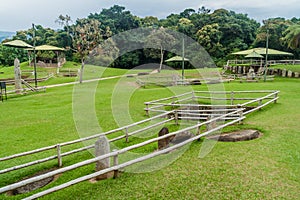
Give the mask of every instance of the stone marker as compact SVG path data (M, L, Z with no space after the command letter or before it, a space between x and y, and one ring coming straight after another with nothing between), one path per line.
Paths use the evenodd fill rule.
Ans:
M191 133L192 132L186 131L184 132L183 132L176 134L174 138L169 142L173 144L178 144L187 140L195 136Z
M158 140L158 150L160 150L168 147L170 142L175 136L171 136L163 139ZM158 135L159 137L165 135L169 133L169 132L168 128L164 127L159 131Z
M206 128L207 130L208 131L217 127L216 121L214 121L209 123L208 123ZM213 118L210 114L207 119L207 121L212 119Z
M299 78L299 72L294 72L295 76L295 78Z
M240 131L236 131L228 133L224 133L220 135L216 135L207 137L207 139L217 140L219 141L230 142L234 142L243 141L252 140L258 138L262 135L259 131L255 130L238 130Z
M242 66L238 66L238 74L242 74Z
M95 146L95 156L97 157L106 154L110 153L110 148L108 139L104 136L100 136L99 140L96 141ZM110 167L110 158L106 158L101 160L100 160L96 162L96 171L99 171ZM113 173L111 172L104 174L96 177L96 180L101 180L106 179L112 177Z
M20 65L20 61L16 58L14 61L14 65L15 81L15 87L16 93L21 93L22 89L21 74Z
M288 70L287 76L290 78L292 77L293 73L291 70Z
M283 69L282 72L282 77L286 77L286 69Z

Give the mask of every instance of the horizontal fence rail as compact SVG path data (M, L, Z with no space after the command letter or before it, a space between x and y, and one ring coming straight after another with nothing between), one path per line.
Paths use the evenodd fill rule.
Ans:
M148 116L150 112L155 112L162 113L167 112L166 107L181 109L183 107L188 107L190 108L195 107L202 108L200 107L206 108L210 107L210 109L219 108L217 109L225 108L229 109L232 108L236 108L249 106L254 103L257 102L261 103L264 100L270 100L275 103L278 98L279 91L267 90L259 90L255 91L195 91L188 93L183 94L186 95L191 95L182 99L175 100L178 96L169 97L143 103L146 105L145 111ZM201 104L200 100L201 101L220 101L221 105ZM192 102L199 101L196 103L192 103L187 100L191 100ZM250 95L250 97L244 97L244 95ZM222 97L214 96L215 95L222 95ZM228 103L224 105L224 101ZM251 95L255 95L252 98ZM174 100L171 102L168 100ZM209 109L206 109L208 113Z
M59 169L15 183L0 188L0 193L10 191L34 182L85 166L107 158L113 159L113 166L97 172L77 178L61 185L56 186L28 197L25 199L34 199L65 188L75 184L98 176L112 171L116 174L118 170L131 165L158 156L177 149L185 145L217 131L227 126L240 122L246 118L245 115L260 109L268 105L273 102L277 103L279 91L263 90L265 91L215 91L211 92L207 91L197 91L189 92L174 96L156 100L145 103L146 107L145 110L149 115L149 112L162 112L162 113L141 121L112 130L83 138L25 152L0 158L1 162L50 150L56 150L56 154L48 157L39 159L34 161L0 170L0 174L23 168L51 160L56 159L58 160ZM84 160L62 168L62 157L90 149L95 148L95 144L90 145L65 152L61 152L62 147L86 141L90 141L99 137L108 135L113 133L122 132L121 135L109 139L109 143L125 138L127 143L129 137L134 135L173 121L177 124L179 120L198 120L198 122L185 128L132 145L91 159ZM176 135L187 131L196 131L196 134L191 138L172 146L126 162L118 164L118 156L127 152ZM228 95L224 98L216 98L213 100L225 100L230 103L226 105L197 104L193 102L209 99L209 97L196 94L204 94L209 95L214 94ZM155 119L160 120L150 125L130 131L129 129L148 122ZM254 97L243 97L238 95L249 95L254 95ZM204 134L199 132L206 126ZM170 111L165 110L166 107L171 108ZM216 127L210 127L214 123Z
M113 138L109 140L111 142L126 138L126 141L128 141L128 137L143 131L148 130L155 127L171 121L176 119L173 117L159 122L149 126L147 126L139 130L128 133L128 129L155 119L166 117L174 111L170 111L163 114L157 115L153 117L119 128L113 130L98 134L83 138L54 145L33 150L8 156L6 157L0 158L0 163L9 160L21 157L35 154L51 150L57 149L57 155L55 155L40 159L23 164L15 166L0 170L0 174L3 174L12 171L24 168L56 159L61 163L60 168L62 164L61 158L66 156L83 151L94 148L95 145L91 145L84 147L72 150L67 152L61 153L60 150L62 147L86 141L95 139L101 136L105 136L117 132L124 131L125 133L124 135Z
M225 127L233 124L239 121L244 119L246 117L242 117L242 118L234 120L211 130L184 141L180 143L162 150L141 157L121 164L102 170L73 180L63 184L46 190L33 195L24 199L25 200L30 200L38 198L54 192L71 186L78 183L91 179L103 174L121 169L129 166L149 159L157 156L162 155L177 149L190 143L210 134L219 130Z
M121 154L125 153L131 150L150 144L159 140L164 139L177 134L188 131L196 129L202 126L210 124L210 123L218 121L225 117L242 111L244 109L238 109L238 110L228 113L218 117L216 117L201 123L173 132L169 133L165 135L150 139L146 141L130 146L124 148L119 150L114 151L110 153L106 154L87 160L62 168L56 170L36 177L31 178L0 188L0 193L6 192L26 185L30 183L31 183L51 177L55 175L59 174L90 164L94 163L97 161L102 160L106 158L117 156ZM218 127L206 132L201 134L202 135L197 135L192 138L199 138L209 134L215 131L242 120L246 118L243 116L239 118L225 124L218 126ZM193 141L197 139L192 140L191 141L192 137L188 143ZM180 145L181 146L185 145L187 143ZM115 170L117 169L112 169Z
M261 60L251 59L247 59L245 60L228 60L227 62L227 66L230 66L232 64L238 65L239 64L257 64L261 65L260 64L264 65L265 61ZM267 61L268 65L287 64L293 64L291 65L300 64L300 60L269 60Z

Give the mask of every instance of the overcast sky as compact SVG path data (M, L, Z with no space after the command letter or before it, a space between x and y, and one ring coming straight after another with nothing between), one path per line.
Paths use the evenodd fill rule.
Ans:
M0 31L9 31L26 30L31 27L32 23L39 24L45 27L58 28L60 27L54 22L60 14L66 15L66 14L70 15L73 20L80 18L86 17L91 13L100 12L104 8L108 8L116 4L123 6L133 14L141 17L153 15L163 19L171 13L178 13L187 8L192 8L196 10L200 7L204 6L209 9L214 10L219 8L223 8L234 11L238 13L243 13L248 14L249 17L261 22L261 20L273 17L286 17L284 18L300 17L300 5L299 0L216 0L136 0L0 0Z

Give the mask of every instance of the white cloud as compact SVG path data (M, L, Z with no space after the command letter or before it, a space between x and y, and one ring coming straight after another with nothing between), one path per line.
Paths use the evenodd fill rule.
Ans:
M61 14L68 14L75 20L78 18L86 17L91 13L100 12L104 8L108 8L116 4L124 6L126 9L131 11L135 15L142 16L147 16L151 15L163 18L172 13L178 13L187 8L192 8L196 10L200 7L204 6L210 9L214 9L223 8L234 11L238 13L244 13L249 15L249 17L259 20L278 16L288 18L294 17L299 17L300 5L297 0L254 0L248 1L226 0L153 0L149 1L143 0L65 0L1 0L0 13L0 30L17 30L30 28L32 23L40 24L46 27L58 28L58 25L53 21Z
M213 0L215 1L208 0L204 0L203 5L208 8L214 9L223 8L234 11L238 13L244 13L249 15L249 17L253 18L259 21L269 18L276 17L283 17L288 18L295 17L299 17L300 3L299 5L298 0L255 0L247 1L225 0Z

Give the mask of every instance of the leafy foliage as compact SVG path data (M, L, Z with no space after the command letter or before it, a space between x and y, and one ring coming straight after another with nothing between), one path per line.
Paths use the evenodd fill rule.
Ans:
M300 47L300 25L296 24L297 25L292 25L287 28L283 33L284 34L283 41L287 44L289 48L294 49Z
M1 44L0 45L0 65L6 66L10 66L14 64L15 57L16 58L17 58L22 62L26 61L27 57L27 52L22 49L15 48L11 47L7 47Z
M162 69L162 65L164 58L165 51L166 49L170 49L175 43L175 38L170 34L162 27L158 28L160 29L154 30L153 30L149 36L148 36L145 44L145 48L153 47L153 46L157 48L153 49L155 48L147 49L145 50L146 54L153 58L160 58L160 65L159 69L161 70Z
M212 12L205 7L201 7L197 10L188 8L179 13L172 13L164 19L159 19L154 16L147 16L143 18L135 16L123 6L115 5L110 8L106 8L97 13L92 13L86 18L76 20L74 24L70 15L61 15L55 20L64 29L55 31L49 28L45 28L40 25L36 25L36 45L48 44L52 45L77 50L65 52L68 60L80 61L95 47L99 48L92 53L98 52L94 61L100 63L111 63L112 57L116 60L110 65L114 67L127 68L153 61L157 61L162 58L167 58L175 55L164 52L163 57L160 51L161 47L158 44L157 49L135 50L134 52L126 53L124 58L115 59L118 56L114 55L122 47L111 44L110 48L114 49L113 53L109 54L103 45L102 47L96 46L103 40L105 40L112 36L125 31L143 27L150 27L158 29L160 27L180 32L193 39L199 42L216 62L222 65L231 53L236 51L243 50L253 47L264 47L266 43L267 29L269 33L269 47L280 50L293 52L298 57L300 56L298 27L300 23L300 19L294 18L289 20L282 18L273 18L264 20L262 26L256 21L250 18L245 14L236 13L225 9L218 9ZM33 45L32 33L32 29L21 30L12 38L22 40ZM131 41L136 39L129 36L126 38L120 38L126 42L125 46L132 46ZM174 43L180 43L179 40ZM87 25L92 22L93 24Z
M100 22L94 19L79 19L76 21L76 25L72 26L72 30L71 34L73 42L73 47L76 52L80 58L82 63L81 68L80 79L80 83L82 82L83 74L83 70L85 62L85 60L91 50L92 51L102 40L102 32L99 27L100 23Z

